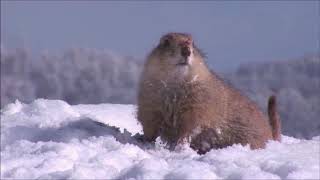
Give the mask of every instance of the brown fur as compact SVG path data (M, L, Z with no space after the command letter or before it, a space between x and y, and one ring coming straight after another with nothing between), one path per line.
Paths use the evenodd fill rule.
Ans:
M186 140L190 142L191 147L200 153L204 153L213 148L222 148L237 143L244 145L249 144L251 148L263 148L267 140L271 139L280 140L280 125L278 116L276 112L275 98L270 97L269 106L269 110L270 122L254 103L226 84L215 74L210 72L199 49L194 44L190 35L179 33L169 33L161 38L159 45L151 52L146 61L140 81L138 99L138 108L137 117L143 126L144 136L146 140L153 141L159 136L170 144L172 149L177 144ZM190 56L185 51L191 50Z

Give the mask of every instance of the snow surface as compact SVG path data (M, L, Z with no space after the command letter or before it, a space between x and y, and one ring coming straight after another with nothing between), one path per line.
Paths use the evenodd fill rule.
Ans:
M171 152L163 147L162 143L158 141L154 144L142 144L132 136L137 133L142 134L142 129L135 117L135 105L104 104L96 105L79 105L71 106L64 101L39 99L29 104L23 104L18 101L8 105L1 110L1 178L28 179L34 178L47 179L134 179L320 179L319 170L320 136L315 137L311 140L296 139L288 136L282 136L283 142L270 141L265 149L255 150L250 150L248 146L235 145L222 149L212 150L204 155L199 155L186 145Z

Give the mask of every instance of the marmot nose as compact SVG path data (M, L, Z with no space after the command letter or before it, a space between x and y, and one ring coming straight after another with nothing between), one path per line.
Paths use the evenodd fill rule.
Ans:
M181 48L181 55L186 58L190 56L191 52L189 47L187 46L185 46Z

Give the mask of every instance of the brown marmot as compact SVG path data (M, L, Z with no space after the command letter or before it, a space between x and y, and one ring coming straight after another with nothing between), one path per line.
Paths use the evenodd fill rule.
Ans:
M274 96L270 97L268 110L269 116L269 121L265 116L258 108L256 104L222 81L216 74L209 70L204 60L204 56L194 43L191 35L182 33L168 33L161 38L158 46L154 48L147 58L141 77L139 86L137 119L142 123L144 134L144 138L149 141L153 141L159 136L173 148L179 143L188 141L191 147L201 154L206 152L213 148L222 148L237 143L244 145L249 144L252 149L261 148L265 147L266 141L270 139L276 140L280 140L280 126L279 117L276 110L276 100Z

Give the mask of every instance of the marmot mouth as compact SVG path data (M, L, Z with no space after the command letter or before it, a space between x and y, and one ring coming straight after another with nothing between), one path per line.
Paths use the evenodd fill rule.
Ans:
M178 66L182 66L189 65L189 59L188 58L184 58L180 60L176 65Z
M178 66L184 66L189 64L185 62L176 64Z

